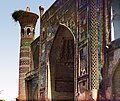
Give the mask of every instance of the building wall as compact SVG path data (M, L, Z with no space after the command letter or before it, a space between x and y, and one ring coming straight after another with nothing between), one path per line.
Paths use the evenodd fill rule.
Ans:
M54 37L58 28L60 23L64 24L72 30L76 37L76 17L75 13L76 13L75 5L75 1L73 0L67 0L65 1L61 0L57 0L43 15L41 18L41 34L40 32L41 38L40 36L41 44L41 62L40 60L41 64L41 79L40 77L41 83L41 88L45 88L45 97L49 96L48 95L48 88L49 90L48 85L47 70L49 63L49 53L51 49L52 43L54 39ZM42 90L41 92L43 92Z
M59 26L59 23L65 24L65 26L67 26L71 30L75 37L74 60L74 94L78 93L82 93L86 90L91 90L95 88L98 92L100 80L99 82L99 80L102 75L101 72L101 68L105 68L104 62L105 56L105 52L104 47L105 49L106 44L108 44L110 40L110 24L109 13L110 13L108 9L109 7L109 0L102 2L105 0L88 1L90 0L65 0L67 1L60 0L56 0L53 4L41 17L40 24L41 22L40 30L41 30L40 34L41 52L40 68L41 72L39 73L41 74L40 79L41 83L40 88L42 88L45 96L46 98L48 95L48 82L49 84L47 71L49 63L49 53L51 49L51 47L53 43L54 37Z
M86 90L84 89L88 90L88 73L89 73L88 69L89 71L88 67L89 69L88 62L88 54L89 56L88 50L89 52L88 45L88 37L89 39L88 32L89 34L88 29L88 19L89 21L88 16L89 16L88 9L88 2L87 0L81 1L83 0L78 0L78 4L77 2L78 6L78 40L79 38L78 44L79 42L78 48L78 52L79 58L78 56L79 62L78 69L77 74L78 72L77 76L78 74L77 78L78 78L77 84L78 82L78 92L83 93L83 90Z
M87 97L92 99L91 96L96 100L98 96L98 91L103 94L99 95L105 98L110 99L116 98L119 99L119 95L114 88L119 88L119 83L113 83L113 81L117 81L120 73L115 71L119 70L119 62L120 54L119 43L120 43L119 39L111 42L111 4L110 0L94 0L96 1L90 0L56 0L50 8L43 14L43 8L40 7L40 36L37 40L37 44L35 39L31 45L31 51L30 55L32 60L30 60L31 62L28 74L26 77L26 81L28 85L26 88L27 93L30 99L35 99L39 98L40 101L47 99L50 100L66 100L70 100L77 97L82 98L87 95ZM73 64L72 62L73 71L69 71L69 69L64 69L71 66L64 64L65 60L63 59L70 55L72 49L73 49L74 55ZM70 84L64 89L62 89L66 84L60 81L56 83L57 78L62 78L62 80L67 80L72 78L74 86L69 86ZM75 87L71 89L72 93L69 91L64 93L63 90L68 90L69 87ZM68 39L70 38L74 39L73 42ZM117 97L113 97L113 93L115 93ZM64 36L67 40L62 39ZM24 82L22 79L21 86ZM73 76L66 77L71 74ZM101 84L105 84L102 87ZM71 98L67 98L71 95ZM72 37L67 37L71 35ZM59 91L57 93L56 89ZM58 58L62 58L61 60ZM67 62L68 63L70 57ZM81 99L84 100L86 99Z
M38 99L38 85L39 81L38 83L39 79L38 77L39 69L38 70L39 62L39 39L40 37L36 38L31 44L31 61L29 73L28 71L26 74L25 80L26 84L26 92L27 100L30 101L28 100L33 101L31 100L37 101Z
M120 76L118 72L119 72L120 62L120 46L119 42L120 44L120 39L116 39L118 40L115 40L112 42L111 43L109 46L108 51L108 57L107 55L108 63L108 68L106 67L107 72L106 83L105 81L106 86L105 91L106 89L106 95L107 99L115 100L116 98L120 96L117 92L117 95L115 92L116 88L118 91L117 91L118 93L120 89L119 84L120 84L119 81L120 77L119 79ZM117 82L117 86L116 84ZM117 100L119 100L118 98Z

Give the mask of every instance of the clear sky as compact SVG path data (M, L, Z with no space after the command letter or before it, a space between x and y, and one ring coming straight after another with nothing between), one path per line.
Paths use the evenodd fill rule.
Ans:
M18 21L17 23L13 21L12 16L11 16L14 11L19 9L26 10L27 5L29 8L30 6L30 10L35 13L39 15L39 6L42 5L46 11L55 0L0 0L0 95L0 99L4 99L7 101L14 101L14 97L15 99L18 95L18 81L19 59L19 55L20 37L20 27ZM36 38L39 34L39 28L40 24L39 23L39 19L36 26ZM1 90L2 90L4 91L1 92Z

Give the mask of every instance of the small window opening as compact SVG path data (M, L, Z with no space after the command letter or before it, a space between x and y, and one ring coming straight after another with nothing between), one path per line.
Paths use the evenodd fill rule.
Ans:
M30 29L28 27L27 31L27 35L30 35Z

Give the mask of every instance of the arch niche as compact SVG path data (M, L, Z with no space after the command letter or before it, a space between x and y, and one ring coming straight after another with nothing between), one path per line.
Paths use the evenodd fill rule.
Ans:
M113 100L116 101L120 101L120 59L113 73L112 80L112 90Z
M49 58L50 62L50 68L51 84L51 96L53 101L59 101L57 100L66 101L74 101L74 38L73 34L70 30L69 28L64 25L60 24L57 31L55 36L53 42L50 52Z

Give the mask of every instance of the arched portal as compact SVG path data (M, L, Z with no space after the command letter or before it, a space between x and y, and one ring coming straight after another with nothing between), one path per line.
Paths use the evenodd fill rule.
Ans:
M64 101L74 101L74 37L71 31L64 25L59 25L57 32L53 41L53 43L51 49L49 58L50 60L50 68L51 84L51 92L52 100L55 101L59 101L57 100Z
M120 101L120 62L119 62L114 72L112 79L112 93L114 101Z

